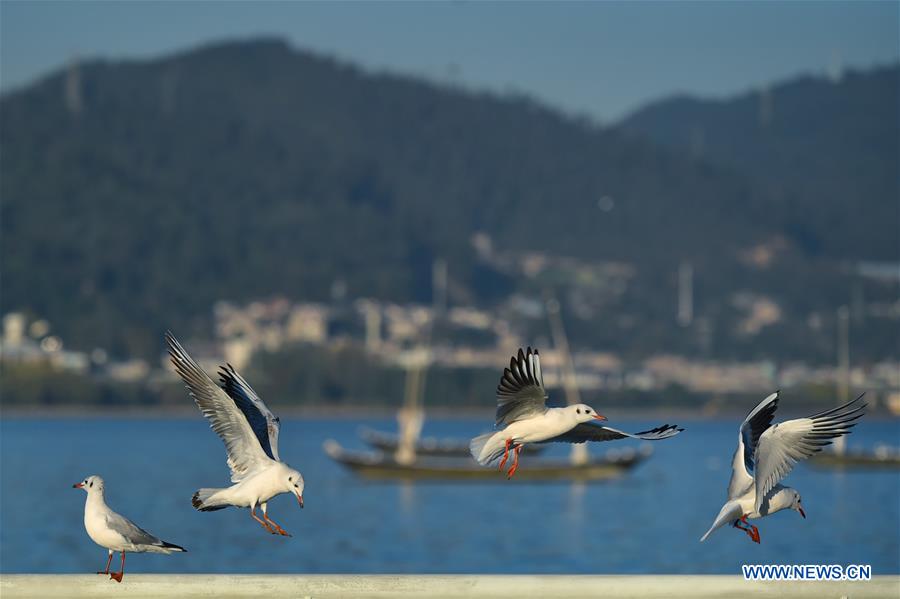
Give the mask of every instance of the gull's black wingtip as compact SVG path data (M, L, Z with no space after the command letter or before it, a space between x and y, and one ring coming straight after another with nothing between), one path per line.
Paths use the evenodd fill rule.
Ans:
M175 544L164 541L162 541L162 547L168 549L175 551L182 552L189 552L186 548L179 546Z
M172 332L167 329L164 334L164 339L166 343L168 349L170 353L175 350L181 347L179 342Z
M527 357L531 355L536 355L540 353L536 347L528 346L523 347L519 347L514 356L513 357L514 361L517 357L521 361Z

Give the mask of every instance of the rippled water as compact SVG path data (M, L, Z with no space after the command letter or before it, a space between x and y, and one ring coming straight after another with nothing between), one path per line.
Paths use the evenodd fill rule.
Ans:
M357 448L356 429L361 424L392 430L392 420L284 420L280 455L305 474L305 511L288 495L270 502L270 515L295 536L286 539L266 534L242 509L198 513L189 505L193 490L200 486L225 486L228 477L221 444L200 416L189 419L5 419L0 424L2 457L0 519L0 572L92 572L105 564L105 552L88 539L82 524L84 493L70 486L91 473L106 478L108 504L163 539L188 547L189 554L132 556L127 563L130 572L441 573L738 573L741 563L869 563L876 574L900 572L900 474L896 471L831 471L800 465L785 482L802 492L808 520L788 511L758 522L763 544L755 545L741 532L720 529L704 544L697 542L723 503L737 422L679 422L689 429L675 439L655 444L653 458L619 480L586 485L556 484L366 483L330 460L320 448L327 437ZM856 428L850 446L898 441L898 422L870 419ZM426 434L469 436L482 431L484 422L456 420L426 423ZM617 421L614 425L637 431L652 421Z

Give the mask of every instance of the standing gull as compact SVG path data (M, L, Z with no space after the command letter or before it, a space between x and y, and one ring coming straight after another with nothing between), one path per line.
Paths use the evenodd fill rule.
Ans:
M267 502L281 493L293 493L302 509L304 484L303 476L279 459L277 446L280 424L245 380L229 365L220 368L221 388L208 376L187 353L171 333L166 333L166 340L171 360L191 395L212 428L224 442L233 485L227 488L201 488L194 493L191 504L200 511L213 511L232 506L249 508L251 517L258 522L270 533L290 536L284 529L267 516ZM258 505L262 510L262 520L257 516L255 510Z
M779 391L768 396L751 411L740 427L737 448L733 457L732 474L728 489L728 500L721 509L713 524L699 541L704 542L713 531L729 523L745 532L755 543L761 543L758 527L748 524L747 519L758 519L787 508L797 511L806 519L800 495L795 489L781 485L780 481L790 472L798 461L809 457L831 443L836 438L849 433L863 413L866 404L860 402L862 395L851 401L836 408L824 411L809 417L791 420L771 426L779 399Z
M84 516L84 523L87 533L94 542L108 550L108 558L105 571L96 573L109 575L111 579L121 582L123 578L126 552L147 552L167 554L174 552L187 552L184 548L161 540L109 508L104 499L104 481L100 476L92 475L73 485L73 488L83 488L87 494ZM114 551L121 551L121 566L119 572L109 572Z
M519 349L518 354L511 359L509 368L505 368L497 389L498 405L496 415L495 427L504 427L496 432L482 435L473 439L470 444L471 455L482 465L488 465L500 460L499 470L503 469L508 460L511 448L514 453L514 461L506 476L511 479L518 467L519 455L523 446L529 443L605 441L627 438L658 440L671 437L684 430L673 425L666 425L647 431L631 434L597 424L607 419L585 404L576 404L561 408L548 408L546 404L547 396L544 385L538 351L529 348L525 351Z

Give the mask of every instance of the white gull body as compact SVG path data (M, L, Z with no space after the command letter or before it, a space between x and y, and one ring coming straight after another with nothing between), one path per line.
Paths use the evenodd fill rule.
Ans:
M98 545L108 550L108 558L106 570L97 574L107 574L120 583L124 574L125 552L137 553L146 552L168 554L175 552L187 552L184 548L161 540L114 511L105 503L104 492L105 484L100 476L92 475L73 485L74 488L83 488L87 494L84 515L84 525L89 537ZM115 551L121 552L121 568L119 572L109 572L110 564Z
M779 400L779 392L768 396L753 409L742 423L739 432L738 444L732 461L732 474L728 489L728 499L710 528L700 540L705 541L712 532L728 523L742 530L755 542L760 543L758 527L748 524L747 519L758 519L785 509L793 509L806 518L798 491L780 484L798 461L809 457L831 443L833 439L849 433L856 420L862 416L865 404L859 403L863 395L846 404L808 417L771 425Z
M270 533L291 536L267 516L267 502L279 494L290 493L295 495L302 509L304 482L302 475L279 459L277 443L280 424L247 382L229 365L221 367L219 373L222 386L217 385L197 364L171 334L167 333L166 340L173 365L212 428L224 442L233 485L226 488L200 488L193 494L192 505L200 511L213 511L232 506L250 509L250 515ZM255 512L257 506L262 507L263 519L259 518Z
M510 449L514 450L514 462L506 476L513 476L518 466L519 453L525 444L555 442L582 443L588 441L607 441L626 438L633 438L645 440L660 440L674 436L684 430L674 425L666 425L650 430L633 434L597 424L607 419L588 405L578 404L560 408L548 408L538 350L529 348L523 351L520 347L517 355L511 359L509 368L505 369L497 389L498 404L495 424L500 430L474 438L470 444L470 453L482 465L489 465L499 461L501 471L507 460Z

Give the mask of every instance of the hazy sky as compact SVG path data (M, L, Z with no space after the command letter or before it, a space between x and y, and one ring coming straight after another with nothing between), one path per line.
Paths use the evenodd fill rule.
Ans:
M163 2L69 2L0 0L0 90L14 89L62 65L73 57L147 58L225 38L279 35L296 47L311 49L374 68L462 83L471 87L523 91L557 107L609 121L646 102L678 91L719 97L802 73L822 74L835 67L865 67L897 61L900 42L900 2L869 2L553 2Z

